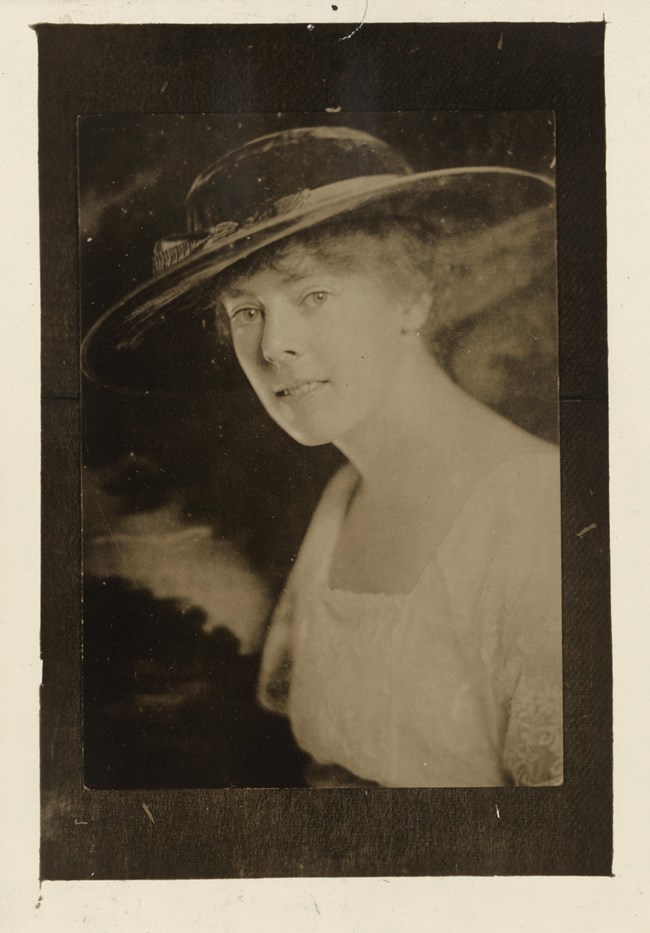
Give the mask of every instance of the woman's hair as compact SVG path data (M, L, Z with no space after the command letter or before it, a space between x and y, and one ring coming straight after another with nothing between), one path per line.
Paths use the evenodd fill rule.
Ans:
M402 294L417 290L431 290L432 247L435 240L433 232L421 221L376 211L356 213L352 216L344 216L295 234L263 249L234 265L219 276L218 287L213 286L209 302L216 313L216 329L219 342L231 343L230 327L220 296L224 292L233 288L242 280L264 270L282 268L297 251L306 251L331 267L345 271L363 270L379 275L386 280L386 287Z

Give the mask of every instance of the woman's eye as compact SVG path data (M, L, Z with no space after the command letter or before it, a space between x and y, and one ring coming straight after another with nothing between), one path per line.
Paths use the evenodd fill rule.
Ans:
M307 304L313 306L318 306L324 304L328 297L328 292L319 290L313 291L307 294L303 300L303 304Z
M230 319L232 323L241 324L246 324L254 322L258 318L261 313L260 309L254 306L247 306L238 309L233 312Z

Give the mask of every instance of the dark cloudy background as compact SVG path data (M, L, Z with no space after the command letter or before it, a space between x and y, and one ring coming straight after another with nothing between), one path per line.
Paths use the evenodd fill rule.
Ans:
M255 704L254 687L264 626L322 486L341 458L332 448L302 449L268 421L242 379L233 375L233 387L181 398L126 396L84 384L84 520L85 526L84 703L86 783L95 787L292 786L302 783L302 762L283 721L261 713ZM195 176L229 149L278 128L327 123L354 126L381 137L404 153L417 171L461 164L513 166L552 176L554 169L553 123L550 113L355 114L102 115L79 118L79 215L82 326L85 332L107 307L150 276L153 245L159 237L184 230L183 200ZM548 296L514 313L492 314L466 324L450 337L447 357L453 377L530 431L555 440L557 429L555 308ZM480 351L486 365L473 365Z

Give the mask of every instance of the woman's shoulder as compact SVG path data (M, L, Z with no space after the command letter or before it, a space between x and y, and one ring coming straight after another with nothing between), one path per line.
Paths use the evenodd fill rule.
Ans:
M468 428L463 446L463 463L459 464L460 485L465 489L465 504L487 514L492 521L498 512L522 509L529 512L539 506L544 498L559 500L560 471L558 446L528 432L497 412L477 403L468 407Z
M484 495L492 495L497 486L503 490L507 502L531 508L545 503L550 506L553 501L559 501L560 485L560 459L558 446L531 436L520 448L502 460L480 485L477 490Z
M359 478L358 474L351 464L346 463L333 474L325 485L310 521L299 551L291 576L294 587L298 580L313 576L326 561L337 535L342 520Z
M549 655L554 659L561 647L561 547L559 450L551 445L531 439L527 447L502 461L477 487L438 554L457 626L466 626L467 642L479 646L481 654L495 671L500 667L496 656L509 645L519 646L523 655L537 656L541 661Z
M350 463L345 463L330 477L324 487L311 520L309 531L322 525L334 525L340 521L345 513L359 480L359 475Z
M532 437L518 444L518 448L498 461L476 484L448 533L439 552L440 558L455 576L469 561L473 566L500 567L503 572L514 573L518 567L527 573L532 563L553 561L560 550L560 464L558 447Z
M560 486L560 465L559 450L557 446L539 438L530 436L523 438L517 437L517 443L509 450L503 451L477 481L466 503L471 509L494 517L495 512L510 513L529 512L537 508L549 512L554 503L559 504Z
M336 499L351 495L355 487L359 481L359 475L357 471L350 462L346 462L335 471L326 484L322 493L320 502Z

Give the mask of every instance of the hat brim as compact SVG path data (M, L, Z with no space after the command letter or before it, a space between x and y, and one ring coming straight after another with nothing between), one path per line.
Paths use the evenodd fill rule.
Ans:
M465 167L399 176L378 176L334 186L336 190L313 192L319 196L300 200L298 206L278 215L239 226L228 234L207 232L187 256L145 282L107 310L89 330L82 344L82 371L93 383L125 394L149 394L161 391L183 392L192 389L188 372L204 371L203 383L210 384L211 375L231 367L230 355L226 348L211 347L202 365L185 367L175 365L192 343L193 353L197 345L190 330L206 326L197 311L205 310L202 300L207 286L217 281L220 274L258 251L318 225L364 208L394 211L397 217L419 212L438 219L440 241L447 252L466 237L482 238L484 252L496 259L489 232L536 208L554 206L554 183L549 178L519 170L495 167ZM476 281L473 291L465 269L462 275L464 290L461 310L457 303L453 316L471 316L479 311L486 289ZM537 246L527 250L528 265L548 265L552 255ZM532 279L537 271L519 267L516 279ZM512 248L517 251L516 232L511 229ZM453 284L447 283L447 292L453 292Z

